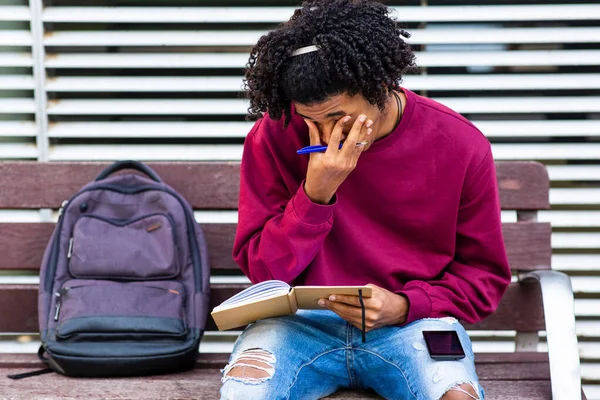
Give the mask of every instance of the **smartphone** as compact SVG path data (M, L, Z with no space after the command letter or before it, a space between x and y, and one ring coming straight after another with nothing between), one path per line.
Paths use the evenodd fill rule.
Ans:
M443 361L446 360L457 360L465 357L465 353L460 341L458 334L455 330L439 330L435 331L422 331L431 359Z

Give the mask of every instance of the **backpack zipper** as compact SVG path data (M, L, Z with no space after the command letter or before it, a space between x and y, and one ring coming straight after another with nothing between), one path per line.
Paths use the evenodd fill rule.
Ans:
M54 321L58 321L64 297L70 290L78 288L87 287L91 285L77 285L75 286L71 286L65 287L58 291L53 294L57 297L57 301L55 307ZM174 294L178 296L182 295L182 292L185 292L185 286L181 284L182 291L177 290L173 289L159 287L157 286L143 285L139 285L139 286L152 289L159 290L167 292Z

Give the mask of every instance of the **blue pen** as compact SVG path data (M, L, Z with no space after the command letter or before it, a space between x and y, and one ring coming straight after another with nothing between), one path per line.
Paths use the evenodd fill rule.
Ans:
M317 152L323 152L327 150L328 146L320 145L312 145L314 146L310 146L304 147L298 150L297 151L298 154L307 154ZM364 141L356 143L356 146L363 146L367 144L369 142ZM344 143L340 143L339 148L341 149Z

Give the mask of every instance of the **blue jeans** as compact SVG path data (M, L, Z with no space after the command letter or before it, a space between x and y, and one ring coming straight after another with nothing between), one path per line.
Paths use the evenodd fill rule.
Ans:
M360 330L351 325L329 310L299 310L297 314L283 317L264 319L248 326L236 342L228 364L222 371L221 399L234 400L318 399L332 394L341 388L372 389L385 398L396 399L438 400L449 390L469 382L477 392L479 399L483 399L484 392L479 384L474 365L474 357L470 340L465 330L454 318L426 319L416 321L401 327L386 327L367 332L366 343L362 343ZM451 330L457 331L466 354L465 359L454 361L436 361L430 358L422 334L423 330ZM235 368L261 372L258 378L242 377L228 375Z

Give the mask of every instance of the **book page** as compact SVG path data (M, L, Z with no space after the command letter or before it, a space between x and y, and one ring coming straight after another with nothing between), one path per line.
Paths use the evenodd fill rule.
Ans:
M321 298L327 298L331 295L337 294L342 295L351 295L358 296L358 290L362 289L363 298L369 298L372 294L372 288L368 286L296 286L294 289L297 305L299 309L324 309L318 305L318 300Z
M251 286L228 299L216 307L214 309L228 308L246 303L254 303L260 300L272 298L288 293L291 288L287 283L277 280L268 280Z

